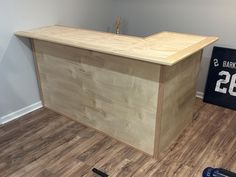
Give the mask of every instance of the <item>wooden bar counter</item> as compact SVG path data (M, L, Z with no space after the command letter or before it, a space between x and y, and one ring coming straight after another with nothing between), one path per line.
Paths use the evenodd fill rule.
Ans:
M64 115L90 127L94 128L125 143L130 145L156 158L182 131L192 121L196 87L196 82L203 48L217 40L217 37L208 37L166 32L159 33L145 38L119 35L59 26L51 26L32 30L16 32L16 35L32 39L32 47L36 62L36 68L43 105L48 108Z

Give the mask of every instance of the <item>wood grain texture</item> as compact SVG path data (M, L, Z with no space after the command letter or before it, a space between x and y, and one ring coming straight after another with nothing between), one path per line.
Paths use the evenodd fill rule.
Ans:
M209 166L225 168L232 171L236 171L236 118L236 112L231 110L208 104L203 103L202 100L197 99L197 103L195 106L195 118L191 126L187 127L181 135L166 151L160 159L156 160L128 146L78 123L47 109L43 108L33 112L17 120L4 125L0 127L0 177L6 177L83 177L96 177L90 169L96 167L106 172L113 177L184 177L200 177L204 168Z
M152 155L154 150L154 140L159 79L160 66L155 64L108 55L81 49L36 40L34 41L36 54L45 106L87 125L106 133L107 134Z
M145 38L112 34L110 33L99 32L86 30L73 28L58 26L48 26L50 27L45 27L27 31L22 31L16 32L16 35L20 36L52 42L79 48L82 48L99 52L126 57L134 59L160 64L167 65L172 65L184 59L190 55L200 50L214 42L219 38L215 37L211 37L191 35L169 32L164 32L150 36Z
M193 109L195 97L197 79L202 51L200 51L190 56L185 60L176 64L171 67L162 66L161 70L161 74L159 94L158 98L160 101L158 107L158 112L162 115L157 116L157 125L160 125L156 130L156 135L159 140L159 144L155 142L156 156L157 157L159 153L169 146L174 139L178 137L180 133L184 130L187 125L189 125L193 118Z
M153 157L156 159L158 159L160 154L160 150L161 128L162 119L163 105L164 98L165 82L165 67L161 67L160 70L159 86L158 91L157 104L157 108L155 128L155 132L154 147L154 152Z
M44 104L46 107L58 112L80 122L103 132L151 155L157 158L162 151L171 144L171 143L191 121L193 117L193 102L196 90L196 82L200 61L202 51L197 52L186 59L170 67L111 55L104 54L86 50L39 40L34 40L35 49L42 89Z

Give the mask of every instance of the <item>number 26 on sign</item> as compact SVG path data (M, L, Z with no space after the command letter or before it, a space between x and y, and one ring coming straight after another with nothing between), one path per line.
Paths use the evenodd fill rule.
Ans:
M216 84L215 89L215 91L221 93L225 94L227 93L227 89L229 93L229 94L233 96L236 96L236 91L233 90L236 89L236 74L233 74L231 78L231 75L228 71L221 71L220 73L219 71L219 76L225 76L225 78L223 79L219 79ZM230 84L229 89L226 88L228 87L221 87L221 84L228 84L230 81ZM231 79L231 82L230 80Z

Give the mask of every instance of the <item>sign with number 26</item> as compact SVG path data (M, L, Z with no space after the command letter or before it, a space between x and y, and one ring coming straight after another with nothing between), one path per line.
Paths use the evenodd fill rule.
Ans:
M232 49L225 48L219 47L214 47L213 51L210 65L209 69L207 82L205 90L204 101L210 103L236 110L236 50Z

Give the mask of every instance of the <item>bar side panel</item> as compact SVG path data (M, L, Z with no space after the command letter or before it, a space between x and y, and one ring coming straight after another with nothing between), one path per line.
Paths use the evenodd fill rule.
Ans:
M99 130L113 137L152 155L153 155L154 145L155 124L156 118L157 102L160 66L155 64L119 57L61 45L43 41L36 40L35 45L36 55L38 63L45 106L49 108L65 115L77 121Z
M159 152L161 152L167 148L171 143L175 139L176 139L188 124L191 123L193 116L193 108L195 100L196 90L196 85L198 73L202 51L199 51L181 62L174 65L170 67L163 66L164 84L164 90L161 121L161 128L160 137Z

